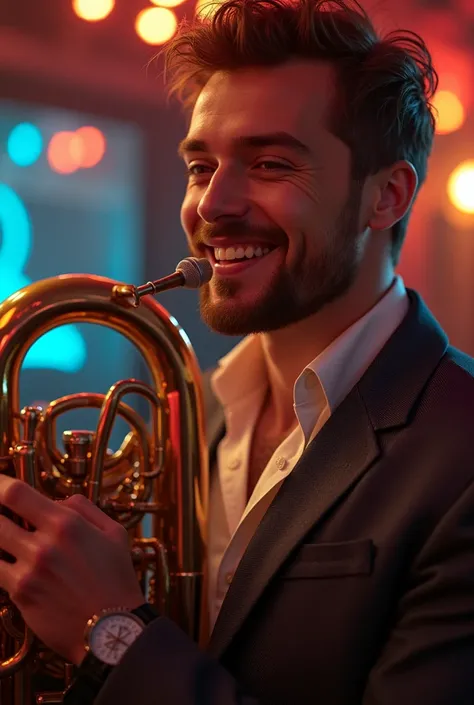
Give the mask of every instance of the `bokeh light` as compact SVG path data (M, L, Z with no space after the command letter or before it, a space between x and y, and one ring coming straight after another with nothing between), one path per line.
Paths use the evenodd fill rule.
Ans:
M177 27L177 19L172 10L162 7L149 7L140 12L135 23L136 32L143 41L151 45L158 45L166 43L175 34Z
M37 161L43 149L43 139L40 130L34 124L24 122L17 125L13 128L8 137L7 144L7 151L10 158L13 162L19 166L25 167L31 165Z
M78 16L79 17L87 21L99 21L104 19L113 11L115 4L115 0L73 0L73 9Z
M84 126L75 131L63 131L55 133L49 142L47 153L48 163L53 170L62 174L70 174L81 168L93 168L102 160L106 150L106 140L104 134L97 128L93 126Z
M61 174L70 174L76 171L81 166L82 152L82 140L75 132L69 131L62 131L54 134L49 143L47 151L47 158L51 169Z
M106 150L106 140L104 134L97 128L93 126L85 126L78 129L75 134L80 141L80 166L83 168L90 168L96 166L102 159Z
M165 7L169 8L178 6L184 3L187 0L151 0L152 4L156 5L160 7Z
M463 213L470 214L474 214L474 159L459 164L449 177L447 190L450 201L454 205L456 209Z
M433 104L437 112L436 129L437 134L449 134L461 128L465 121L466 116L464 107L459 97L453 91L447 90L440 90L434 95Z

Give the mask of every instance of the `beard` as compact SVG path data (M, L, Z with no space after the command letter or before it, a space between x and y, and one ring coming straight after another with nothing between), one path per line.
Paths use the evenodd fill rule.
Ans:
M222 334L239 336L268 332L286 327L319 312L322 308L347 292L355 280L361 256L358 224L362 193L362 183L353 181L347 201L333 228L324 234L324 247L310 258L303 252L291 271L282 268L266 289L262 290L255 306L230 305L241 285L231 279L217 279L203 286L200 292L200 310L203 321L213 330ZM244 240L245 235L263 236L269 241L280 244L286 240L285 232L276 228L253 228L241 221L234 221L219 229L232 236L240 237ZM206 235L207 241L220 234L215 226L205 223L197 234L197 242ZM211 286L221 301L212 301Z

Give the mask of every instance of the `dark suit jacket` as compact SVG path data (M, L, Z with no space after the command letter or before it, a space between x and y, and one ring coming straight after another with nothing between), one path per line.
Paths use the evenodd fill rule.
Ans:
M474 360L449 346L445 335L416 293L409 292L411 304L406 318L361 379L311 443L273 501L239 565L216 624L206 654L166 618L160 618L149 626L113 672L96 700L97 705L467 705L474 704ZM223 436L223 414L207 390L211 441Z

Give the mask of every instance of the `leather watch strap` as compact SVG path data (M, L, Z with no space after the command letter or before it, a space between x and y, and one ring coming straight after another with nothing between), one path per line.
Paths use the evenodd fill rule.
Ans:
M147 602L134 609L130 610L130 613L138 617L146 626L151 623L155 619L161 616L154 606Z

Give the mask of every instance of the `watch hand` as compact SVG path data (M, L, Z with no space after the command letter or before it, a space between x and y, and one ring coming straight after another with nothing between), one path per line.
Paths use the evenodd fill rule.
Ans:
M122 639L117 635L112 632L107 632L107 636L108 636L110 641L105 644L107 645L111 642L115 644L119 643L123 644L127 646L129 645L129 642L127 642Z
M117 636L115 640L115 641L125 645L128 646L129 644L130 643L126 641Z

